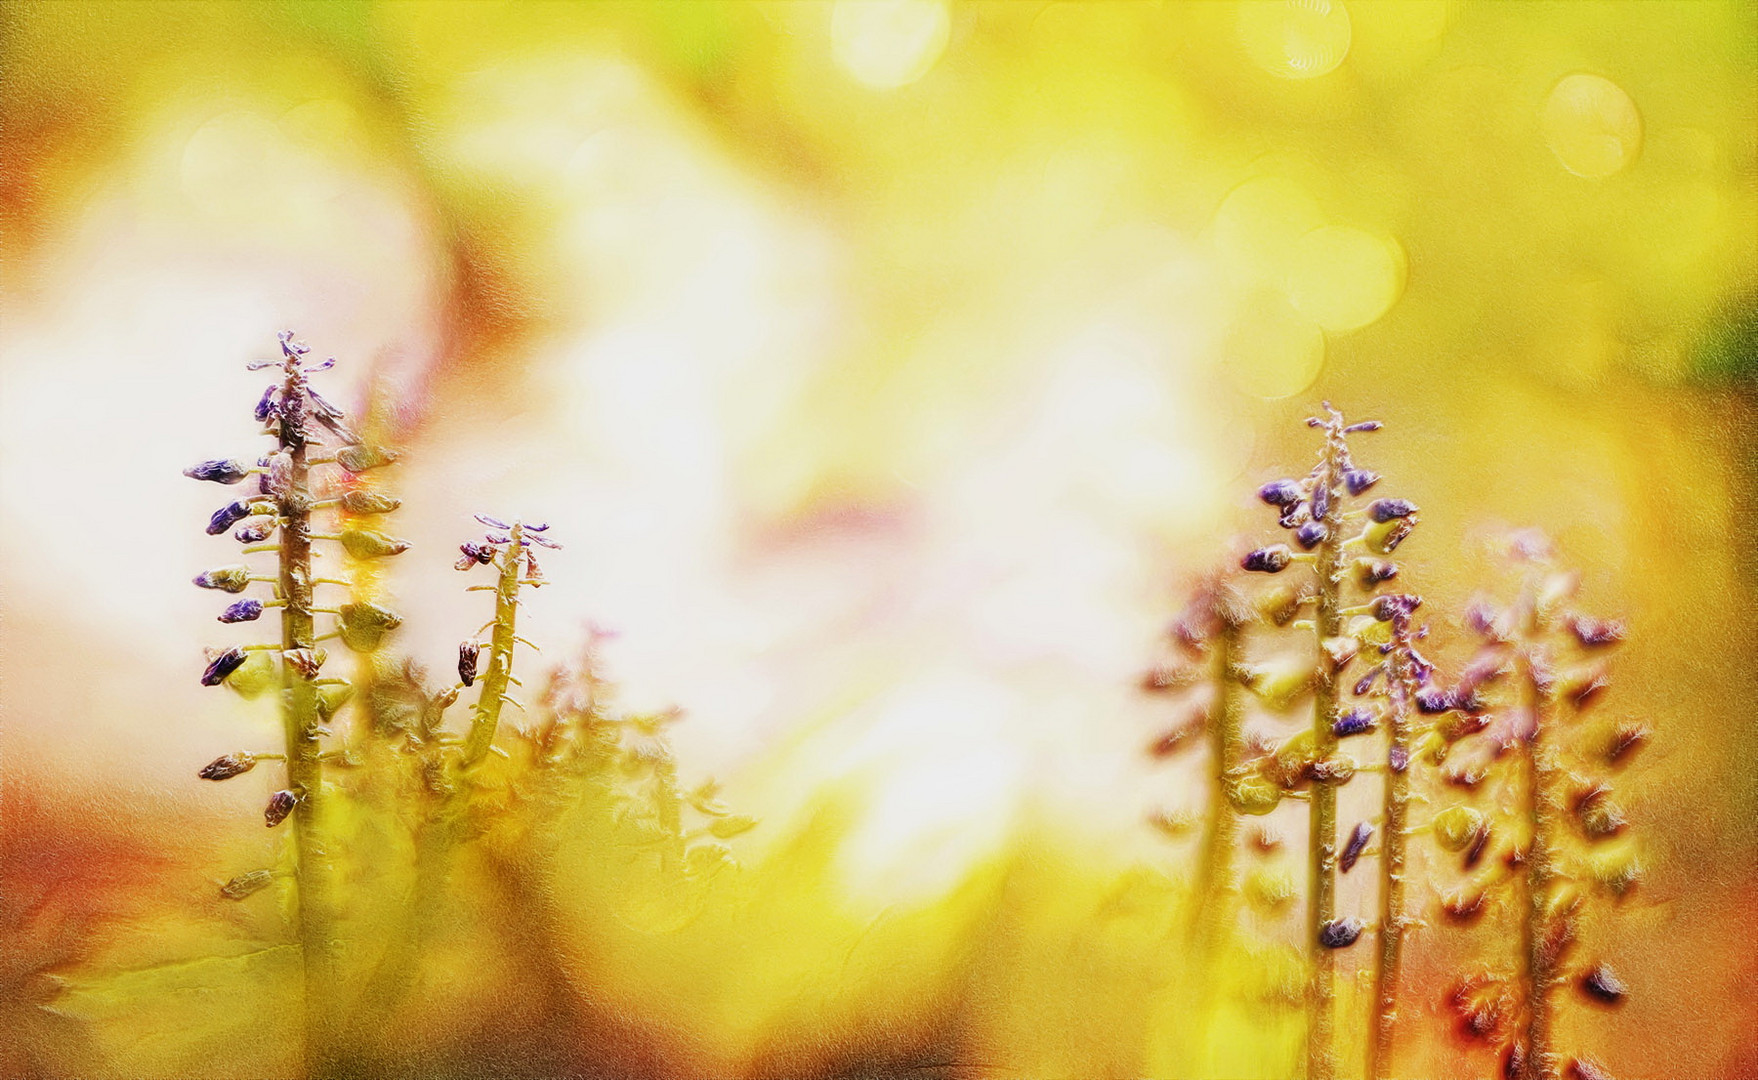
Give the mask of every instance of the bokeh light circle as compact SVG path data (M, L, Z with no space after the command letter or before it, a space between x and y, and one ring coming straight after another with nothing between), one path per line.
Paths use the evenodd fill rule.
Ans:
M1305 391L1316 381L1324 365L1325 339L1319 326L1292 308L1282 296L1267 288L1250 294L1240 306L1223 343L1222 363L1234 385L1245 394L1264 399L1280 399Z
M1642 118L1633 100L1619 85L1601 76L1577 72L1560 80L1550 94L1542 114L1546 143L1567 171L1587 179L1601 179L1614 175L1630 165L1641 152L1643 133Z
M832 53L838 64L860 83L876 90L894 89L916 82L932 68L946 49L950 34L950 17L944 0L838 0L831 15Z
M1352 39L1352 24L1347 10L1341 0L1243 0L1238 10L1238 36L1251 61L1270 74L1286 79L1306 79L1321 76L1337 68L1347 55Z
M1298 240L1290 253L1287 291L1296 309L1328 332L1346 332L1364 327L1381 317L1400 297L1405 279L1405 261L1401 247L1395 241L1351 226L1331 225L1312 230Z
M1325 224L1325 218L1317 204L1300 185L1284 177L1261 176L1243 182L1228 194L1214 215L1213 234L1217 249L1229 266L1246 276L1276 281L1286 275L1289 255L1298 239Z

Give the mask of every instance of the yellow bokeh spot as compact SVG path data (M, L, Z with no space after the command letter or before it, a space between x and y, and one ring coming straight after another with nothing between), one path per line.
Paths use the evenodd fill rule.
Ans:
M1601 179L1616 174L1634 161L1641 151L1643 133L1642 120L1634 102L1622 88L1604 77L1578 72L1563 78L1552 91L1544 109L1543 124L1547 144L1568 172L1589 179Z
M1325 219L1315 201L1295 182L1279 177L1258 177L1240 184L1223 201L1214 219L1214 238L1217 249L1228 266L1245 277L1279 282L1286 274L1288 254L1301 237L1325 224Z
M1397 300L1404 285L1405 261L1401 247L1396 242L1353 227L1334 225L1314 229L1300 238L1290 253L1287 292L1297 311L1329 332L1344 332L1364 327L1381 317Z
M933 67L944 51L949 40L950 18L944 0L838 0L831 15L832 52L837 62L858 81L873 89L894 89L917 81Z
M1317 378L1323 366L1325 346L1323 331L1272 291L1262 290L1249 296L1237 311L1223 346L1223 364L1236 387L1250 396L1267 399L1280 399L1305 391Z
M1242 45L1253 62L1272 75L1293 80L1322 76L1339 66L1349 51L1352 34L1350 17L1341 0L1245 0L1239 6L1238 31Z

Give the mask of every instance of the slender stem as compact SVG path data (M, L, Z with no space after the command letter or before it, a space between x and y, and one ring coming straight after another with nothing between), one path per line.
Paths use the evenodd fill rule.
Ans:
M315 684L289 664L283 663L283 719L287 749L287 780L300 799L292 818L296 846L297 922L304 974L304 1027L307 1072L315 1077L330 1072L334 1064L328 1020L335 1010L335 911L327 871L324 835L325 797ZM285 601L282 616L282 649L312 648L314 641L311 574L309 465L304 426L304 381L296 363L289 361L283 399L286 404L280 429L280 445L291 461L285 489L277 494L283 521L279 551L279 592Z
M1546 738L1552 702L1533 670L1529 657L1522 652L1518 660L1529 697L1533 725L1526 752L1525 799L1531 839L1520 877L1523 906L1521 925L1521 975L1526 1003L1524 1038L1525 1066L1520 1080L1554 1080L1555 1072L1551 1043L1552 1015L1551 990L1556 981L1559 946L1550 939L1559 932L1553 921L1567 915L1552 916L1548 909L1554 872L1553 857L1560 767Z
M509 543L503 547L499 556L499 578L495 590L496 598L494 627L490 645L490 659L460 763L461 767L468 768L480 761L488 752L495 734L503 701L508 691L516 631L515 623L520 582L520 564L522 553L522 523L515 521L509 532Z
M1385 1077L1390 1066L1397 1023L1397 997L1405 922L1404 916L1406 837L1410 791L1409 765L1412 734L1410 707L1415 679L1411 655L1411 634L1409 614L1401 614L1393 619L1393 638L1388 670L1390 743L1388 761L1404 762L1404 768L1387 765L1380 842L1380 891L1379 946L1375 974L1375 1026L1368 1046L1368 1076L1374 1080Z
M1307 1080L1331 1080L1335 1073L1334 1025L1335 953L1320 944L1320 932L1335 916L1337 790L1331 783L1313 781L1309 806L1309 900L1306 945L1312 958L1307 1047ZM1324 519L1328 532L1317 551L1314 566L1318 587L1315 623L1316 651L1313 729L1315 753L1322 759L1333 755L1338 742L1333 728L1337 701L1336 674L1324 648L1324 641L1341 635L1341 500L1338 493L1342 440L1341 428L1333 427L1327 439L1324 462L1317 482L1328 492Z
M1242 700L1234 670L1240 659L1242 627L1223 616L1215 640L1212 678L1216 685L1209 727L1212 777L1211 802L1200 870L1199 903L1203 906L1197 925L1197 953L1204 984L1212 974L1214 956L1231 921L1237 889L1235 863L1239 819L1229 798L1241 736Z

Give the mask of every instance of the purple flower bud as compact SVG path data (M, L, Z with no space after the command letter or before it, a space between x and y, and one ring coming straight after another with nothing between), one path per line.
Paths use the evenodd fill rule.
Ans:
M1391 498L1377 500L1368 506L1369 515L1374 522L1382 524L1396 519L1406 518L1417 512L1417 507L1409 501L1404 499Z
M1445 712L1455 707L1454 697L1451 692L1439 687L1425 686L1415 692L1414 699L1420 713L1432 715Z
M1355 696L1362 696L1368 693L1379 676L1384 669L1385 664L1377 664L1364 673L1352 689Z
M1348 737L1372 732L1375 728L1374 716L1366 709L1356 708L1343 713L1333 723L1332 727L1334 735L1339 738Z
M1351 496L1359 496L1369 489L1381 479L1380 475L1369 470L1361 469L1350 469L1343 474L1344 485Z
M243 774L254 768L257 760L252 754L242 752L221 756L202 768L198 774L199 778L212 781L223 781Z
M1373 432L1381 430L1383 426L1382 422L1375 420L1370 420L1349 425L1343 429L1344 433Z
M259 422L266 422L275 410L275 400L280 388L280 384L271 384L263 393L253 412L254 418Z
M1273 574L1283 571L1292 562L1292 552L1284 545L1273 545L1250 552L1242 559L1241 566L1245 571Z
M466 686L473 685L477 673L480 651L480 644L475 641L465 641L460 644L459 649L458 670L461 681Z
M1389 622L1400 617L1407 616L1422 604L1420 597L1410 594L1389 594L1375 597L1371 605L1371 613L1378 622Z
M1302 498L1301 484L1291 479L1282 479L1264 485L1258 492L1258 497L1267 504L1278 507L1288 507L1298 502Z
M241 543L250 544L263 542L278 526L278 519L268 516L260 516L243 524L233 532L234 539Z
M285 357L289 359L294 359L309 352L309 347L302 343L293 341L294 331L290 329L278 332L277 337Z
M1609 620L1597 620L1576 615L1568 621L1570 630L1583 647L1594 648L1615 644L1624 640L1625 630L1622 624Z
M1389 767L1396 773L1401 773L1407 770L1410 756L1408 749L1402 746L1392 746L1388 758Z
M1307 521L1296 530L1296 540L1302 549L1309 551L1321 544L1329 535L1329 529L1322 521Z
M1351 916L1332 920L1324 925L1319 932L1318 941L1321 946L1333 950L1345 948L1355 943L1364 929L1364 924L1359 920Z
M263 603L255 599L244 599L229 605L218 617L218 621L225 623L232 623L254 621L261 617L263 610Z
M1304 502L1298 502L1282 509L1278 517L1278 524L1285 529L1294 529L1310 519L1308 508Z
M462 556L455 564L455 568L459 570L466 570L477 564L489 564L493 559L496 553L496 548L492 545L473 542L466 542L460 545Z
M206 528L207 535L217 535L225 531L250 513L248 501L233 501L214 512Z
M278 825L288 817L296 807L298 800L292 791L280 790L272 794L264 812L265 825L271 829Z
M1322 520L1327 516L1330 506L1331 492L1327 486L1320 484L1315 486L1309 503L1312 517L1317 520Z
M249 469L241 462L235 459L216 459L199 463L184 470L184 475L194 479L230 485L238 483L249 474Z
M1374 827L1364 821L1356 824L1341 854L1339 864L1341 871L1345 874L1351 870L1365 850L1375 831Z
M236 565L216 568L202 572L192 579L194 584L202 588L219 590L231 593L240 593L248 586L251 574L248 566Z
M247 653L242 647L234 646L214 657L205 670L201 680L203 686L217 686L241 666L247 658Z

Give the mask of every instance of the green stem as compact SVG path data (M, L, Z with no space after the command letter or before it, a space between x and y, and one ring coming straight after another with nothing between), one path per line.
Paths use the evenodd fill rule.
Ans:
M1404 769L1387 766L1380 843L1380 889L1379 946L1375 974L1375 1023L1368 1050L1368 1076L1374 1080L1382 1080L1390 1066L1397 1019L1397 996L1405 922L1404 916L1406 840L1410 794L1411 726L1410 707L1415 679L1410 650L1412 646L1408 616L1394 619L1393 646L1389 659L1388 682L1390 693L1390 736L1389 759L1405 761Z
M331 1072L334 1065L328 1018L335 1014L335 906L327 872L324 827L326 799L323 782L316 686L289 664L283 663L283 718L289 786L300 798L292 819L296 856L296 916L304 976L304 1030L307 1073L317 1077ZM286 489L277 495L283 521L279 554L279 588L282 600L282 646L284 650L314 647L311 561L309 464L304 427L304 384L296 362L289 361L283 399L289 404L281 425L280 446L291 460Z
M1335 916L1337 790L1331 783L1313 781L1309 809L1309 900L1306 945L1312 958L1306 1064L1306 1080L1330 1080L1335 1075L1334 1010L1336 961L1333 952L1320 944L1320 932ZM1327 439L1324 464L1317 482L1329 491L1324 521L1328 532L1318 549L1314 565L1318 588L1315 624L1316 648L1313 730L1315 752L1321 760L1333 756L1338 742L1333 728L1337 701L1337 676L1324 648L1324 641L1341 635L1341 501L1338 491L1342 438L1341 430L1334 428Z
M509 543L503 547L499 556L499 578L495 588L496 604L488 670L481 680L482 687L460 762L462 768L472 767L488 753L497 728L502 705L508 691L516 632L515 624L519 589L523 525L515 520L509 532Z

